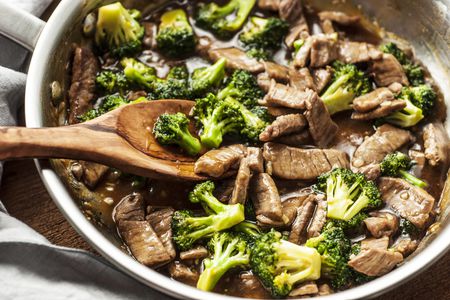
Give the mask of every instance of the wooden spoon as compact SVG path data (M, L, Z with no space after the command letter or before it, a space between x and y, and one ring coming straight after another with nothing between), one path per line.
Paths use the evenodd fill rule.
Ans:
M85 160L96 162L116 168L129 173L152 178L174 178L196 181L208 179L194 173L195 158L184 155L175 147L168 147L159 145L152 133L153 126L160 114L181 112L188 114L194 104L194 101L178 100L159 100L127 105L119 108L88 122L68 126L45 128L0 127L0 160L31 158L61 158Z

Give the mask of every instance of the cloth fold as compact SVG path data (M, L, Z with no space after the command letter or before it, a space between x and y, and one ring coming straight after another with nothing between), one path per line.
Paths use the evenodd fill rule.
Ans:
M86 251L61 247L50 244L47 239L23 223L9 215L0 200L0 299L78 299L155 299L168 300L172 298L151 289L111 266L105 259L93 255ZM16 71L25 69L24 64L28 54L24 48L0 36L0 126L11 126L16 124L18 109L21 107L25 88L26 75ZM14 4L38 16L46 9L51 0L14 0ZM0 179L4 165L0 162Z

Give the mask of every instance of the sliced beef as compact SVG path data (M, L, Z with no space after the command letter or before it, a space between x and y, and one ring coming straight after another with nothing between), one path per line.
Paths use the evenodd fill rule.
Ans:
M277 107L269 106L268 108L267 106L267 111L271 116L276 117L282 116L284 115L295 114L301 112L300 110L282 107Z
M324 195L316 195L315 199L316 205L314 216L312 219L310 224L307 230L307 237L309 238L319 236L322 230L322 229L326 222L327 208L327 203L325 199Z
M276 221L281 221L283 216L282 207L280 197L275 183L269 174L265 173L261 173L259 174L255 174L251 181L250 190L250 196L253 202L257 219L258 220L258 216L263 216Z
M266 93L269 91L271 84L271 79L268 74L269 73L264 72L257 75L257 82L259 87Z
M379 163L374 163L362 167L356 170L360 173L364 174L367 179L370 180L374 181L380 177L381 175L381 168Z
M280 2L282 0L258 0L257 4L260 9L264 10L277 11L279 10Z
M201 36L199 37L198 37L196 45L196 51L201 57L205 58L209 58L209 52L210 50L213 46L213 42L211 38L207 36Z
M146 49L155 49L157 44L156 43L157 24L156 24L152 22L143 22L142 24L144 28L144 31L143 44Z
M288 34L286 35L285 42L288 48L292 48L295 41L301 38L301 39L305 39L310 36L309 35L309 27L306 19L303 14L298 17L296 21L292 23L291 24Z
M344 62L353 64L367 62L381 59L384 54L373 45L363 42L339 41L339 60Z
M436 166L440 164L446 165L448 161L449 138L448 137L445 129L442 123L430 123L425 126L423 130L423 136L425 152L425 156L431 166Z
M310 67L315 68L325 67L335 60L339 58L339 45L336 34L330 35L316 35L311 37L313 40L311 45L310 60Z
M115 209L114 217L119 233L135 258L141 263L147 266L154 267L164 264L170 261L171 257L158 236L148 221L145 221L144 200L141 194L131 194L121 200Z
M237 48L231 47L232 48L211 49L207 52L211 60L216 61L222 58L227 58L227 68L232 69L240 69L248 71L254 73L258 73L264 71L264 65L256 59L251 57L247 56L245 52Z
M282 204L283 214L285 217L287 222L286 225L289 226L293 223L297 216L298 209L302 207L307 201L311 200L310 196L315 193L313 191L309 186L300 190L292 195L287 197L283 196L282 200Z
M385 117L396 111L399 111L405 108L407 104L405 100L399 99L395 99L391 101L386 101L382 103L376 108L373 110L369 112L364 113L358 112L353 112L351 118L355 120L372 120L380 118Z
M227 179L221 180L216 184L216 188L213 193L213 194L219 201L224 203L229 201L233 192L234 188L235 179L233 178L229 178Z
M399 83L406 87L409 83L403 68L402 66L394 56L390 54L383 54L382 58L373 62L371 68L372 73L376 84L380 87L387 87L394 83Z
M395 251L399 252L404 256L402 257L406 257L413 253L417 248L419 244L417 240L411 240L411 238L405 237L400 237L393 246L392 248L396 250Z
M172 240L172 227L171 229L172 217L174 212L174 208L164 208L159 210L158 210L151 213L146 216L146 219L154 230L158 236L165 248L169 255L172 259L176 257L176 252L175 247Z
M310 72L308 68L302 68L298 70L294 69L295 68L290 68L289 71L289 84L290 86L295 88L298 90L303 91L307 89L315 90L315 84Z
M107 166L92 162L84 161L78 161L81 166L82 170L82 174L81 178L83 182L89 189L93 190L104 177L109 169L109 167Z
M321 286L320 284L318 288L319 290L318 295L321 296L329 295L333 293L334 293L334 292L328 284L321 284Z
M416 176L418 175L416 174L421 174L422 171L425 166L426 162L426 158L424 152L423 152L418 149L421 149L420 145L416 144L418 146L417 149L419 150L414 149L414 147L411 148L408 152L409 157L414 161L414 169L413 169Z
M361 241L361 251L372 249L387 250L389 245L389 237L385 236L384 236L380 238L367 238Z
M290 23L297 21L300 16L302 16L303 12L302 1L300 0L280 0L279 7L279 15L281 19L286 21Z
M311 36L304 40L304 43L300 48L295 54L293 60L293 66L296 67L301 68L306 67L310 59L312 46L314 40L315 39Z
M358 97L353 100L353 109L358 112L362 113L369 112L375 109L380 106L383 102L387 101L391 101L395 99L394 94L387 88L378 88L371 92Z
M307 228L314 213L315 206L314 199L315 195L311 195L308 199L304 201L303 205L297 208L297 215L292 225L291 230L289 236L289 241L296 244L303 244L306 240L306 235L305 233Z
M414 141L414 138L411 133L407 130L400 129L390 125L385 124L377 128L376 132L371 136L365 139L363 143L356 149L352 159L352 168L358 169L371 164L377 164L381 162L387 154L391 153L408 144Z
M312 90L308 89L304 91L300 91L293 87L277 83L274 81L272 81L270 88L263 100L268 106L279 106L296 109L306 109L306 102L317 97L317 94Z
M274 122L270 125L266 127L264 131L260 133L259 140L265 142L272 141L281 136L289 135L289 134L301 132L305 128L307 124L306 118L301 114L290 114L288 115L284 115L276 118Z
M268 75L270 79L273 79L278 82L285 82L285 83L289 81L290 72L290 68L289 68L285 66L274 63L275 62L264 61L263 63L265 70L265 71Z
M85 113L92 105L92 101L95 95L95 83L96 75L99 70L99 63L96 57L90 48L86 47L75 47L72 69L72 74L71 85L69 91L69 116L68 120L69 124L74 124L79 122L78 117Z
M351 259L348 263L350 267L359 272L369 276L380 276L385 274L389 272L399 263L403 261L403 256L398 252L390 251L388 250L372 249L362 251L356 256Z
M333 149L304 149L292 147L274 143L266 143L264 146L263 155L266 162L266 169L275 176L283 179L302 180L314 180L321 174L329 171L335 168L348 168L349 164L347 156L344 152Z
M399 83L395 82L395 83L390 84L388 87L390 91L397 95L398 94L400 93L403 87L403 85Z
M280 137L275 140L274 142L281 144L287 145L288 146L297 147L305 145L312 145L313 141L311 136L308 130L303 130L302 132Z
M296 297L310 295L316 295L319 291L317 284L314 282L305 282L303 283L291 290L290 294L289 292L289 297Z
M264 161L263 156L261 148L253 147L248 147L247 150L247 154L246 158L248 162L249 167L252 172L259 173L263 173L264 171L264 165L263 167Z
M433 215L433 210L435 199L424 190L409 183L403 179L387 177L380 177L378 184L383 201L395 211L400 214L403 218L407 219L417 227L423 229L430 221Z
M360 19L361 19L360 16L356 15L349 15L343 12L335 11L322 11L318 13L318 16L321 21L325 20L329 20L338 24L341 25L347 26L352 25L359 23Z
M399 220L398 217L390 213L386 212L370 212L371 217L365 219L364 222L368 230L373 237L379 238L385 236L391 236L397 232L399 224Z
M235 181L234 187L229 203L232 204L236 204L238 203L245 204L247 197L247 193L249 184L252 174L250 170L248 159L246 157L241 160L240 165L238 171Z
M176 280L195 287L199 278L199 274L198 271L193 268L191 268L184 264L176 261L171 263L168 268L169 273L171 277L172 278Z
M261 282L256 275L252 274L251 272L245 271L246 272L241 272L236 276L232 276L230 286L234 286L234 290L238 291L239 295L229 295L232 296L238 296L243 298L262 299L269 299L270 295L264 287Z
M334 138L338 132L338 128L337 124L333 121L323 101L322 101L315 92L314 97L310 97L306 102L306 109L305 116L308 122L309 126L309 131L315 143L319 148L323 148L327 147Z
M332 78L332 72L331 68L327 67L325 68L321 68L312 70L313 79L316 91L319 93L329 84Z
M199 158L196 162L194 168L195 173L200 174L205 174L214 177L219 177L223 175L231 168L240 161L245 154L246 149L243 145L238 144L224 147L218 149L209 151Z
M202 259L208 256L209 254L208 250L204 247L202 246L198 246L196 247L186 251L180 252L180 260L186 261L187 260L191 260Z

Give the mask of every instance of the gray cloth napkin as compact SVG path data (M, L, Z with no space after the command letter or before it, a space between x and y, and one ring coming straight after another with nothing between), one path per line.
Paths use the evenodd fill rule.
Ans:
M166 300L173 299L147 287L117 270L102 258L84 251L51 245L45 238L23 223L9 215L0 200L0 299L104 299L159 299ZM4 38L0 38L0 125L16 125L16 116L24 94L26 75L16 71L24 69L27 53L24 49ZM47 0L22 0L18 1L9 1L39 16L51 1ZM0 176L4 166L0 164Z

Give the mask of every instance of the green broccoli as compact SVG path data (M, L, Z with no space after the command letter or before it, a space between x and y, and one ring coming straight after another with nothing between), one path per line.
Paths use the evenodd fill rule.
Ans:
M256 17L252 17L250 20L250 25L248 29L239 35L239 39L245 46L249 48L266 49L275 50L279 48L284 37L288 32L289 28L289 24L287 22L275 17L266 18Z
M320 278L321 268L321 260L320 255L315 249L295 244L282 239L281 233L273 230L258 237L251 248L250 264L253 271L260 279L266 288L270 290L273 296L278 297L283 297L287 295L297 283L310 280L316 280Z
M411 159L405 154L399 151L392 153L388 154L380 164L381 171L383 176L400 177L404 179L414 185L423 188L428 186L428 184L411 174L407 172L413 165Z
M114 72L106 70L99 73L96 77L96 84L104 91L109 94L118 93L122 94L129 88L130 84L125 76L122 72Z
M191 77L191 89L193 94L197 96L202 96L208 91L218 86L222 81L225 76L225 72L226 60L225 58L221 58L214 64L208 67L199 68L194 70Z
M406 107L399 111L394 112L383 119L384 121L402 127L410 127L417 124L425 117L431 114L433 108L437 98L437 96L433 89L427 85L420 85L415 87L404 87L398 97L406 102Z
M250 48L250 49L246 51L246 55L251 58L254 58L259 61L261 60L263 61L267 61L271 59L272 55L271 51L259 48Z
M258 105L258 100L264 96L264 93L259 86L256 79L252 74L247 71L241 70L236 70L227 81L225 88L224 88L218 92L217 97L218 99L223 100L228 97L231 97L237 100L249 108L253 108L254 106Z
M121 96L117 95L109 95L104 98L101 102L98 108L91 109L81 116L80 115L79 119L84 122L96 118L110 111L120 107L124 105L138 103L148 100L144 97L139 98L131 102Z
M333 79L330 85L321 96L321 98L327 107L330 114L334 114L343 111L351 109L353 101L356 97L367 93L372 90L372 86L367 76L354 65L352 64L345 64L336 60L333 64L334 74Z
M203 238L210 236L214 233L230 228L244 221L244 206L241 204L227 205L222 203L212 195L216 185L211 181L207 181L196 185L194 189L190 192L189 197L190 202L195 203L200 203L208 215L206 216L196 216L190 211L186 210L176 211L173 216L172 222L173 240L177 247L182 251L190 249L195 242Z
M176 66L171 69L165 79L158 79L154 81L153 86L152 99L191 99L192 95L189 86L189 74L185 65L180 66Z
M157 45L160 51L165 55L172 57L185 57L194 51L196 44L194 32L183 9L175 9L164 13L161 17L161 21L156 39Z
M319 176L316 188L326 194L328 207L327 214L329 218L348 221L351 219L361 211L379 207L382 203L381 196L376 186L372 181L366 180L363 174L355 173L348 169L336 168L329 172Z
M213 31L219 38L228 38L241 28L249 15L257 0L230 0L226 5L220 6L213 2L207 4L203 3L198 7L196 18L196 24L200 27Z
M189 155L195 156L201 151L201 146L200 142L197 138L193 137L189 131L189 120L185 114L179 112L175 114L164 114L160 115L154 125L153 132L155 137L159 143L165 145L174 144L179 146L186 151Z
M222 232L218 233L216 232L208 243L208 248L212 254L212 258L205 258L203 261L204 270L201 274L197 283L197 288L201 290L208 291L213 290L220 278L229 270L238 267L246 267L249 263L250 252L247 246L247 242L243 236L239 234L230 232Z
M392 54L399 62L402 65L405 72L411 85L416 86L421 85L425 83L424 75L424 71L420 65L414 64L402 50L394 43L391 42L382 46L381 45L381 50L385 53Z
M369 217L365 212L360 212L358 213L348 221L342 220L331 219L327 222L333 224L333 226L342 228L345 233L351 233L353 234L358 233L362 233L364 229L363 222L365 219Z
M239 232L246 235L251 240L253 240L261 234L261 230L255 223L248 221L243 221L232 228L237 232Z
M120 62L124 70L124 74L126 79L131 82L147 90L151 90L155 81L157 80L156 71L155 69L144 64L140 62L133 58L123 58Z
M328 223L319 236L308 239L305 246L315 248L321 256L321 272L324 277L330 279L333 287L338 289L349 285L352 278L352 272L348 265L349 258L352 250L351 241L346 237L342 228L333 226L335 224Z
M122 6L120 2L115 3L103 6L98 9L98 17L96 27L95 40L97 45L103 49L110 50L113 55L118 57L122 57L126 55L132 55L141 50L143 34L144 36L144 29L136 19L140 17L140 13L137 10L129 11Z

